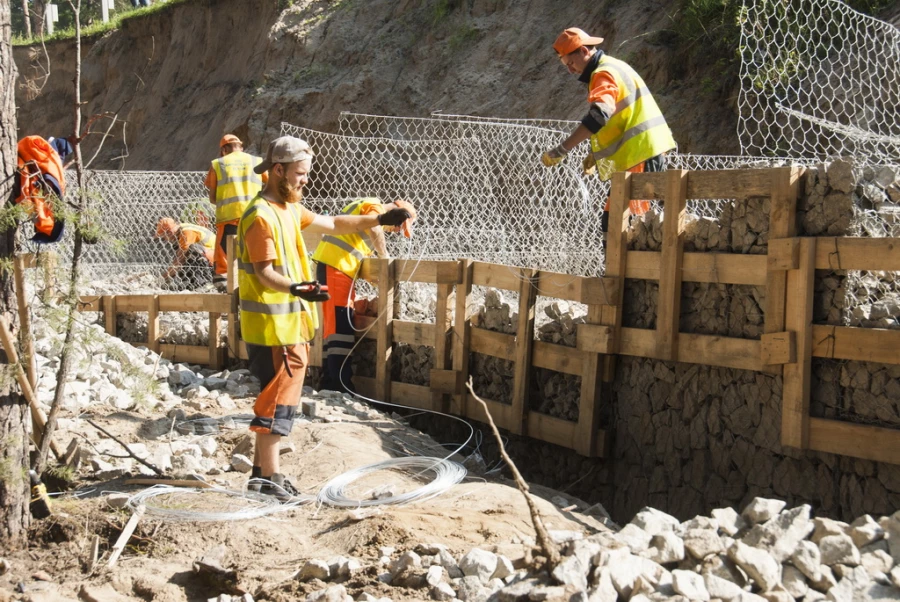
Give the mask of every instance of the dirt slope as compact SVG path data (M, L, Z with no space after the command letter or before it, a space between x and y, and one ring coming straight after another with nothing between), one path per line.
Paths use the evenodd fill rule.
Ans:
M128 123L124 142L120 132L105 145L94 168L159 169L203 169L215 152L218 138L227 131L239 133L256 151L277 134L281 120L334 132L341 111L424 117L432 111L508 117L579 118L584 111L585 89L560 66L550 47L558 31L575 24L606 38L604 46L612 55L629 60L642 73L661 104L684 152L736 152L735 117L730 100L701 92L702 75L690 71L671 43L675 1L574 0L564 3L553 0L383 0L299 1L283 12L275 0L194 0L146 17L125 20L121 29L83 44L85 114L112 111ZM70 131L74 45L68 41L49 44L47 57L39 48L16 48L20 76L17 97L20 134L62 135ZM49 57L50 77L41 77ZM86 143L91 154L99 136Z

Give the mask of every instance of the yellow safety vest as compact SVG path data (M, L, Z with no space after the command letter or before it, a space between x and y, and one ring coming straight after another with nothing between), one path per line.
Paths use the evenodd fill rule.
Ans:
M324 235L313 254L313 260L330 266L340 271L351 278L355 277L363 259L372 255L374 251L367 242L371 242L367 233L354 233L342 235ZM382 205L380 198L359 198L343 208L341 212L344 215L360 215L372 205Z
M604 54L591 76L603 70L613 74L619 90L614 113L607 122L590 140L593 157L597 163L598 173L603 180L609 179L613 171L623 171L633 167L648 159L675 148L676 144L664 117L643 80L628 64Z
M234 152L212 161L212 167L215 171L217 180L216 193L216 222L221 223L239 220L246 209L249 202L258 194L262 187L262 178L252 170L261 163L262 159L243 152Z
M207 229L196 225L183 223L179 225L182 231L190 231L199 233L201 237L200 243L207 249L214 250L215 244L215 234Z
M241 315L241 337L248 343L265 346L277 346L304 343L313 339L318 323L317 312L309 303L288 293L277 292L262 285L255 273L244 240L247 231L257 217L264 220L272 233L277 256L273 263L274 270L294 282L313 280L301 231L299 205L287 204L292 223L283 224L279 215L262 196L255 196L240 221L238 232L240 316ZM284 234L285 228L294 228L298 246L294 249L287 249Z

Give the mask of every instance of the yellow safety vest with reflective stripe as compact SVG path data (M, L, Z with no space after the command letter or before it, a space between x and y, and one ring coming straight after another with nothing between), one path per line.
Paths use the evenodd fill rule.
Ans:
M252 170L261 163L262 159L243 152L234 152L212 161L212 167L215 171L217 180L216 193L216 222L221 223L239 220L246 209L249 202L258 194L262 187L262 178Z
M191 224L185 224L180 224L180 229L183 231L197 232L201 235L200 244L210 250L214 250L215 244L215 234L209 230L205 228Z
M324 235L313 254L313 260L330 266L342 272L351 278L355 277L363 259L372 255L374 251L369 244L370 240L367 233L354 233L342 235ZM381 200L377 198L361 198L344 207L341 212L342 215L360 215L372 205L382 205Z
M287 204L290 223L282 223L283 219L262 196L255 196L240 220L238 232L240 317L242 338L248 343L265 346L277 346L304 343L313 339L318 323L317 312L309 303L288 293L277 292L262 285L254 271L244 240L247 230L257 217L263 219L271 231L277 256L273 262L273 270L294 282L309 281L313 280L301 231L299 204ZM286 228L294 229L298 248L287 249L284 234Z
M624 171L662 153L674 149L676 145L665 119L643 80L628 64L604 54L591 76L603 70L613 75L619 90L614 113L603 127L590 138L592 154L597 163L598 173L603 180L609 179L613 171Z

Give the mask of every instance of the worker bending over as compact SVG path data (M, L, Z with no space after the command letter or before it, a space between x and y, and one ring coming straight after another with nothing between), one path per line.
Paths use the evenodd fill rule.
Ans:
M262 159L244 152L241 140L236 135L228 134L220 140L220 157L212 161L205 183L209 191L209 199L216 209L215 271L213 281L217 288L225 290L227 275L227 236L237 234L238 224L251 199L258 193L266 179L266 173L256 174L253 168L261 163Z
M608 180L613 171L656 172L665 170L665 152L674 149L676 145L666 121L642 78L625 62L607 55L597 47L604 38L592 37L579 28L569 28L559 35L553 46L562 64L589 87L588 99L589 109L579 125L562 143L542 155L542 163L550 168L561 162L572 149L589 138L591 151L584 161L585 174L596 171L602 180ZM632 200L629 207L632 215L641 215L649 210L649 202ZM604 245L609 222L609 200L607 199L601 219L601 229Z
M317 263L317 281L327 285L331 299L323 303L324 322L323 327L323 378L319 388L352 393L352 368L347 356L355 344L354 313L355 296L354 281L363 259L375 255L386 258L388 254L385 241L385 232L403 232L406 237L411 237L412 222L416 219L415 209L410 203L400 200L383 205L379 198L362 198L354 201L341 209L341 215L379 215L396 208L407 209L412 217L400 226L377 226L363 232L340 235L324 235L312 257Z
M189 223L178 223L174 219L166 217L159 220L156 231L156 237L164 241L177 244L174 258L170 266L163 274L164 280L178 289L194 289L210 283L212 275L213 258L215 239L215 234L208 229Z
M251 374L259 378L262 390L256 400L250 428L257 435L249 490L273 496L282 501L292 501L297 492L293 484L279 472L279 439L290 434L300 398L308 362L308 344L317 329L317 312L312 303L327 300L328 296L314 283L301 230L333 236L367 231L377 226L399 226L412 217L407 209L395 208L381 214L324 216L313 213L301 205L303 187L308 183L314 154L308 143L299 138L284 136L271 142L265 161L255 167L257 175L269 170L269 178L264 188L250 203L238 224L241 336L247 344Z

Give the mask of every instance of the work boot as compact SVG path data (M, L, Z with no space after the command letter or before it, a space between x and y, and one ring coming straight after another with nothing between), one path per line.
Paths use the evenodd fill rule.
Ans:
M283 474L275 473L267 481L263 481L259 490L260 494L272 496L282 503L289 503L301 500L300 493L291 482Z
M246 489L248 493L259 493L263 481L261 479L261 471L260 467L254 466L252 468L250 479L247 484Z

